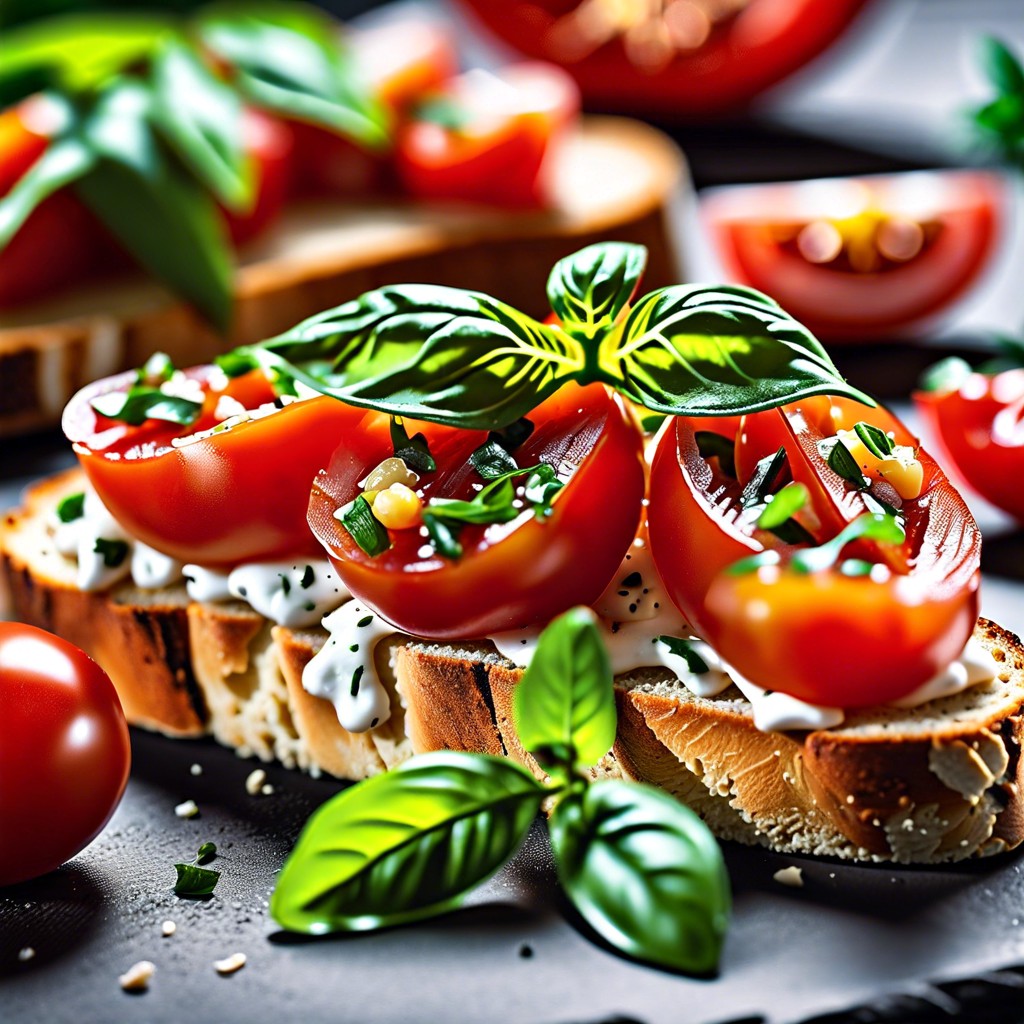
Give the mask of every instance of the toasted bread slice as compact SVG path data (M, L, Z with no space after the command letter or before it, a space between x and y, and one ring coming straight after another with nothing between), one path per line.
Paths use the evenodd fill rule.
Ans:
M618 679L619 731L614 748L597 771L659 784L698 811L718 836L781 851L903 863L948 862L1012 849L1024 840L1020 750L1024 699L1024 654L1018 637L981 618L974 634L1002 669L993 681L913 709L877 708L853 712L839 728L770 734L755 729L751 705L733 688L714 698L698 698L662 669L642 669ZM391 695L392 716L368 733L352 734L340 727L332 704L302 689L302 669L327 638L321 629L297 631L271 625L245 605L191 603L181 587L146 593L126 583L96 594L76 590L73 565L54 550L48 523L60 497L82 487L81 473L70 470L31 489L24 508L8 514L0 528L0 566L15 617L58 633L87 650L108 670L131 722L174 735L210 734L242 753L352 780L378 774L412 754L441 748L509 755L537 770L510 728L512 693L522 674L487 644L438 645L398 636L377 646L377 668Z
M219 337L192 312L156 285L135 278L87 285L42 303L0 312L0 436L55 423L70 396L91 380L139 365L154 351L166 351L179 367L203 363L224 349L269 338L305 318L378 286L405 281L420 281L486 291L531 314L546 316L545 279L554 261L583 246L610 238L647 245L650 257L644 283L654 289L680 280L669 216L670 204L689 190L684 159L672 142L653 128L622 118L589 118L559 153L553 178L554 202L551 210L530 212L440 204L352 203L326 199L295 203L268 237L245 251L237 276L233 330L228 338Z

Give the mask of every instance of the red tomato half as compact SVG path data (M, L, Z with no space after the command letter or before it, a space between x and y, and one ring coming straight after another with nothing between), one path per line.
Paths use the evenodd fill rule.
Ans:
M829 46L860 10L866 0L749 0L733 15L729 6L705 1L620 4L606 0L462 0L486 26L525 55L562 64L572 73L587 101L606 108L669 116L705 116L742 106L759 93L798 69Z
M0 631L0 795L0 887L48 873L80 851L99 834L119 802L128 779L130 763L129 733L117 695L106 673L78 648L34 626L2 621Z
M845 554L880 564L875 577L849 577L834 569L802 575L786 567L796 548L756 525L756 515L742 513L739 497L757 459L785 447L789 478L807 486L810 501L797 518L821 544L870 509L860 492L830 469L817 443L862 419L894 433L897 444L913 440L899 421L886 412L838 399L815 398L742 418L735 440L738 479L729 477L714 459L704 459L698 448L692 423L681 417L661 441L652 466L649 518L651 550L671 597L691 623L739 672L755 683L817 703L852 707L888 701L909 693L951 662L961 651L976 621L981 536L964 502L926 452L916 452L925 474L920 496L902 501L891 488L883 497L899 507L906 524L906 540L900 547L859 540ZM735 561L768 548L779 550L782 565L737 577L726 572Z
M441 90L426 98L411 120L399 129L396 156L398 173L407 191L419 198L473 201L512 207L537 207L549 201L551 154L579 108L578 94L570 76L553 66L541 64L510 65L496 73L475 70L453 79Z
M992 376L977 373L970 375L956 392L915 392L914 399L931 433L948 455L949 460L964 481L975 491L995 506L1024 522L1024 369L1014 369Z
M212 428L221 421L214 413L220 398L227 395L251 410L274 400L274 392L261 374L254 372L221 385L219 371L207 366L186 370L187 377L200 381L207 395L201 417L189 428L151 419L136 427L98 415L89 401L110 392L127 389L136 379L133 371L96 382L74 396L65 411L62 424L94 489L111 513L133 537L180 560L208 565L232 565L247 561L321 552L305 521L310 481L328 462L333 451L358 424L364 414L332 398L318 397L293 403L260 418L245 420L202 439L175 447L173 440Z
M555 466L566 485L555 497L551 515L541 520L531 515L506 524L466 526L458 538L465 552L458 560L443 559L429 548L422 528L391 531L392 548L372 558L362 551L333 514L360 494L360 480L392 453L387 418L370 413L361 430L333 457L329 470L315 478L309 506L309 521L349 590L401 629L419 636L441 639L476 637L546 621L570 607L595 601L616 571L638 527L644 488L639 432L634 429L620 400L598 384L583 389L571 384L529 414L536 429L513 455L524 468L543 461ZM425 434L439 469L419 481L422 497L470 498L482 482L467 459L486 438L486 433L425 424L408 425Z
M1005 206L1004 186L997 176L981 172L935 171L855 179L840 179L722 188L703 199L704 222L730 277L767 293L821 337L859 338L903 330L944 310L978 281L994 250L1001 213Z

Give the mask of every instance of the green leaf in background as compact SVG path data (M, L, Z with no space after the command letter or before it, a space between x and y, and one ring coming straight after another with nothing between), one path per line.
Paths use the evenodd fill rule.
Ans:
M522 745L546 769L560 766L567 770L594 765L608 753L615 739L617 719L611 665L593 613L588 608L580 607L566 612L546 627L523 678L514 690L513 719Z
M163 45L153 63L153 86L154 92L153 121L160 134L192 171L194 176L226 205L235 210L247 210L253 202L255 183L253 168L244 150L242 126L242 104L239 95L211 72L194 51L176 39Z
M570 899L589 925L611 945L632 957L668 968L698 974L712 972L717 966L730 912L730 890L721 852L710 832L696 814L665 793L645 785L610 780L593 783L582 794L565 797L556 805L550 821L552 846L559 876Z
M584 369L584 352L579 342L558 330L542 324L481 293L430 285L403 285L380 288L308 320L280 336L239 352L254 364L281 373L356 406L472 429L499 429L526 415L540 402Z
M197 27L205 45L232 65L238 87L258 106L332 129L369 147L380 148L387 144L386 116L382 108L355 79L353 69L334 22L316 8L299 3L223 3L203 10Z
M283 928L311 934L365 930L427 918L458 907L467 891L493 874L518 848L548 791L522 768L507 759L441 751L412 758L398 767L341 792L313 814L283 868L270 903L270 914Z
M983 36L980 41L981 64L989 80L1002 95L1024 95L1024 68L1013 52L998 38L991 36Z
M98 159L94 169L75 183L77 193L143 267L198 309L213 324L223 331L230 318L232 265L223 219L212 198L164 152L151 127L152 95L139 83L126 79L105 91L82 127L85 140Z
M680 285L661 289L644 296L632 309L624 322L601 345L600 366L606 378L651 410L680 415L727 415L757 411L813 395L823 394L842 395L873 405L869 398L846 383L814 336L769 299L751 290L698 285Z
M631 298L643 274L648 259L645 246L618 242L606 242L589 246L557 261L547 281L547 293L551 306L567 332L577 337L592 340L605 333L614 323Z

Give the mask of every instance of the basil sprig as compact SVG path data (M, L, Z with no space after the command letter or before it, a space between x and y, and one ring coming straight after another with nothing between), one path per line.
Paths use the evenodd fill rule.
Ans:
M512 717L522 746L543 765L551 778L543 783L511 760L478 754L446 752L415 756L393 770L347 789L314 813L285 864L270 902L271 916L285 928L310 934L368 930L427 918L459 907L473 888L494 873L516 853L543 802L552 800L551 843L558 873L571 901L590 927L615 948L643 961L677 970L704 974L716 966L729 915L729 887L720 851L706 827L694 813L652 786L615 781L592 782L586 771L606 755L615 738L615 702L610 664L590 610L578 607L545 629L532 663L518 687Z
M981 41L981 62L983 70L995 92L995 96L971 113L973 123L980 140L1004 163L1024 171L1024 67L1014 53L999 39L985 36Z
M607 243L587 248L559 262L548 281L549 297L565 318L561 324L543 324L483 293L430 285L403 285L383 287L310 319L274 339L236 351L221 365L233 374L258 365L360 407L471 429L499 430L523 416L569 381L585 384L601 381L655 412L677 415L730 415L756 411L817 394L845 395L871 405L871 400L845 383L816 338L768 297L743 287L682 285L655 291L627 306L646 254L643 246Z

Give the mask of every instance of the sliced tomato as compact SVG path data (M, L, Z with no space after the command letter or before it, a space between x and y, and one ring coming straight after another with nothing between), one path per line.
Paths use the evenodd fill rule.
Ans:
M440 639L475 637L547 621L571 606L594 602L615 573L637 530L644 490L640 440L620 400L598 385L582 388L567 386L529 414L535 430L513 454L523 468L545 462L555 467L565 486L554 498L551 515L539 518L528 510L508 524L466 525L458 536L464 553L455 560L435 554L422 527L390 531L391 548L372 557L361 549L333 514L361 494L361 481L393 451L386 417L369 415L358 435L337 451L327 472L317 475L309 502L309 521L348 589L399 628L415 635ZM438 497L470 499L484 482L469 463L469 455L486 440L486 434L430 424L408 424L409 431L422 430L438 468L420 479L419 492L425 501Z
M993 254L1006 199L1004 183L994 174L970 171L933 171L855 179L840 179L722 188L703 199L703 219L730 277L768 293L819 336L836 339L868 337L906 329L947 309L980 279Z
M949 461L966 484L992 504L1024 523L1024 489L1021 484L1024 474L1024 369L1013 369L994 375L975 373L968 376L957 390L942 392L916 392L914 398L932 436L947 454Z
M537 207L549 201L551 155L579 109L578 93L569 75L547 64L510 65L496 73L477 70L461 75L424 100L398 132L396 155L398 174L407 191L419 198L461 200L516 207Z
M562 64L573 74L587 102L606 108L673 117L710 115L744 106L760 92L791 74L827 48L854 18L866 0L753 0L725 5L704 0L623 3L612 0L462 0L486 26L525 55Z
M899 507L907 537L899 547L860 540L845 553L878 564L876 575L853 578L833 569L804 575L786 568L796 548L756 526L756 516L741 510L740 495L758 460L784 447L790 478L808 488L809 503L797 518L819 544L832 538L857 517L874 510L861 492L831 469L817 442L862 420L893 432L897 444L914 440L892 414L839 399L815 398L742 418L735 441L738 478L728 476L716 460L700 455L693 424L681 417L661 441L652 466L649 517L651 549L670 596L697 631L710 640L737 670L755 683L818 703L853 707L893 699L910 692L952 661L961 651L976 621L981 535L962 498L928 454L918 448L924 481L919 497L903 500L892 489L876 488L882 499ZM771 547L783 562L755 573L733 576L728 571L739 559ZM849 643L835 642L845 628Z
M255 371L227 382L216 368L204 366L185 371L187 377L198 382L206 395L200 418L187 428L152 418L135 427L97 414L90 404L93 398L129 388L137 379L133 371L96 382L74 396L64 412L63 427L97 495L129 533L151 547L186 562L227 566L249 561L320 552L305 520L310 481L328 462L334 449L354 431L365 414L327 396L293 402L259 417L242 420L196 440L188 437L214 428L225 420L216 407L225 396L251 410L273 402L276 395L263 375Z

